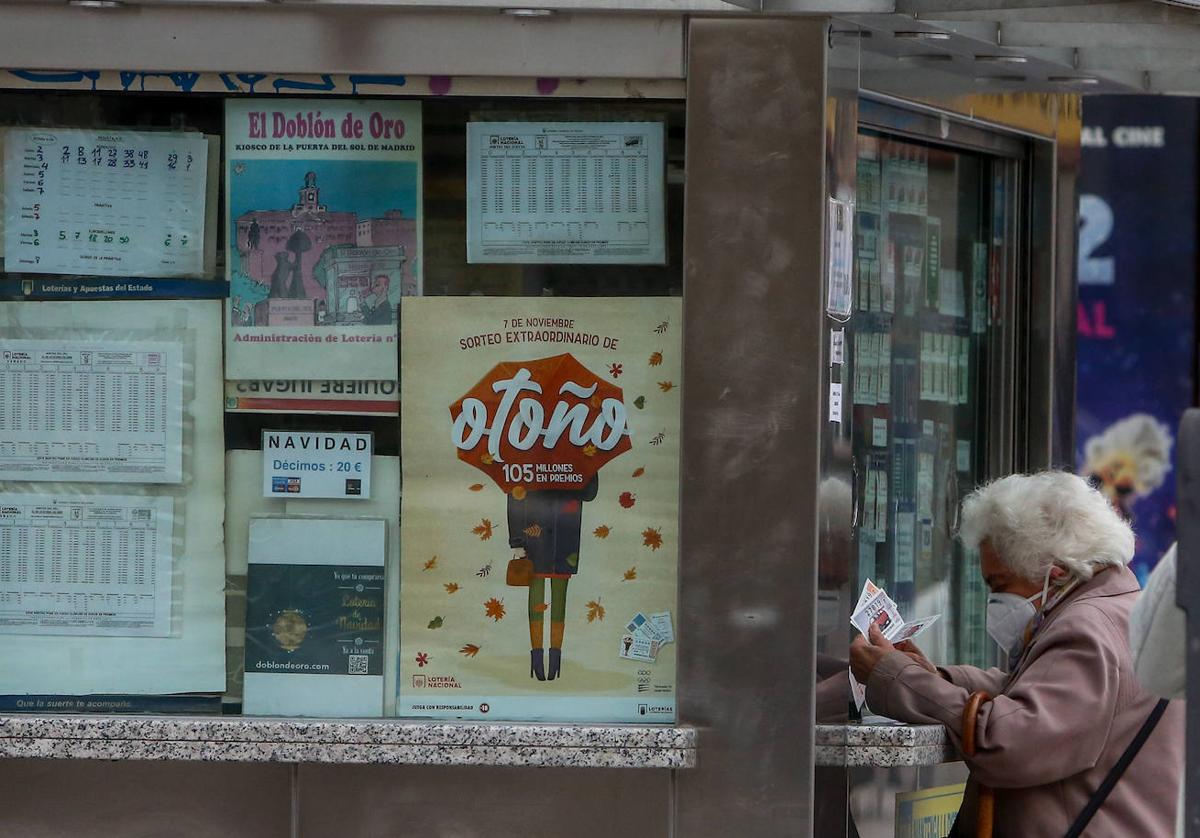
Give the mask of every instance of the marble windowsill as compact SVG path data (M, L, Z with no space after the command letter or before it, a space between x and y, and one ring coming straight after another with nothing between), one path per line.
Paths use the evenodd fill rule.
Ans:
M889 767L912 766L927 766L956 761L962 758L942 725L902 725L847 724L843 725L816 725L815 761L818 766L845 766L849 767L872 766Z
M360 720L307 720L230 717L35 716L0 716L0 758L47 758L125 760L173 760L257 762L372 763L450 765L661 768L692 768L696 761L696 732L694 728L661 726L411 722Z

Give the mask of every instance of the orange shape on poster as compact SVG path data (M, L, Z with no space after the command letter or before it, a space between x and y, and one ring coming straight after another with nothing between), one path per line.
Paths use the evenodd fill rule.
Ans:
M524 490L585 490L594 475L608 462L632 448L622 388L587 369L570 352L536 360L498 363L449 409L452 422L452 438L460 460L482 470L507 494L519 486Z

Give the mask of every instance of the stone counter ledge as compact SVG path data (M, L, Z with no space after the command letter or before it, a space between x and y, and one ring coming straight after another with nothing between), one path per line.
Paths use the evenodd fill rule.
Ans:
M841 725L817 725L815 737L815 763L821 766L846 766L851 767L874 766L882 767L927 766L956 761L962 758L942 725L893 725L845 724Z
M0 757L261 762L386 763L396 764L685 768L696 765L696 730L689 727L617 725L520 724L373 720L306 720L233 717L39 716L0 716Z

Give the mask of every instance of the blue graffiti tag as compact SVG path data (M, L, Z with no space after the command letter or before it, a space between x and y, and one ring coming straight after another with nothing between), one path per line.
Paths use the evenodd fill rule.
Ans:
M406 77L402 75L381 75L359 74L350 74L348 79L352 87L352 95L358 95L358 87L360 84L367 85L373 85L402 87L406 85Z
M337 87L331 75L323 74L321 83L278 77L272 84L277 94L285 89L292 90L323 91L333 91Z
M100 71L93 70L89 71L47 72L24 70L17 70L9 69L9 73L25 81L40 84L55 84L78 83L83 82L85 78L91 80L91 90L96 91L97 83L101 75Z
M238 73L234 75L238 81L248 86L251 94L255 93L255 87L257 83L268 77L266 74L242 73ZM229 73L220 73L219 75L227 90L233 92L239 92L241 89L233 79Z
M146 79L150 77L166 77L178 88L184 92L191 92L202 75L197 72L175 73L152 73L132 71L120 71L120 78L123 91L128 91L131 85L140 78L140 90L145 93L146 87Z

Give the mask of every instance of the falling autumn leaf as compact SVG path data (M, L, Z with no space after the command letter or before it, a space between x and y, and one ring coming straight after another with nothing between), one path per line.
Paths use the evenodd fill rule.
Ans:
M598 599L586 602L587 614L587 621L590 623L598 620L603 621L605 616L605 609Z
M632 474L632 478L638 478L644 475L645 471L644 467L638 467Z
M485 616L491 618L497 622L505 617L506 611L502 601L493 597L489 599L484 603L485 607Z
M423 570L428 571L434 569L436 566L439 558L435 555L429 560L424 563Z
M593 532L594 536L601 539L606 539L612 531L608 525L600 525Z
M438 616L429 622L427 627L430 629L438 629L442 627L444 623L443 616Z
M640 410L644 409L645 403L645 396L638 396L634 401L635 407Z
M648 362L650 366L660 366L663 362L663 355L661 351L652 352Z
M635 505L636 501L636 496L632 493L627 491L622 493L621 493L618 500L622 508L629 509Z
M493 562L489 562L488 564L481 568L476 572L476 576L483 578L487 578L490 574L493 566Z
M650 439L650 445L656 446L661 445L665 440L665 432L660 432Z
M590 443L584 447L582 451L583 454L588 457L594 457L597 452L597 447L593 444Z
M476 535L483 541L489 540L492 536L493 530L493 525L489 519L483 519L480 524L473 528L472 532Z
M470 491L475 492L479 492L484 488L484 484L480 483L476 483L468 487Z
M485 465L491 465L494 463L494 459L490 453L484 452L480 458L481 463Z
M663 541L660 529L648 528L642 532L644 546L648 547L653 551L657 551L662 545Z
M443 586L448 594L453 594L460 590L460 586L456 583L447 583Z
M419 667L423 667L430 663L430 656L424 652L419 652L415 657L415 661Z
M475 657L479 652L481 647L475 644L466 644L458 651L463 655L467 657Z
M515 486L511 491L511 495L514 499L519 501L524 499L527 495L527 490L522 486Z
M671 391L675 385L670 381L662 381L657 383L661 391L665 393Z
M623 577L623 581L631 581L637 578L637 574L636 567L632 567L624 572Z
M669 324L668 321L662 321L659 325L655 327L654 331L658 334L663 334L667 332Z
M533 611L539 613L545 612L549 607L548 603L543 602L536 605L532 608Z
M523 533L531 538L539 538L542 534L543 530L539 525L535 523L524 529Z
M614 378L618 378L622 374L623 370L623 365L619 363L611 363L609 370L610 375Z

